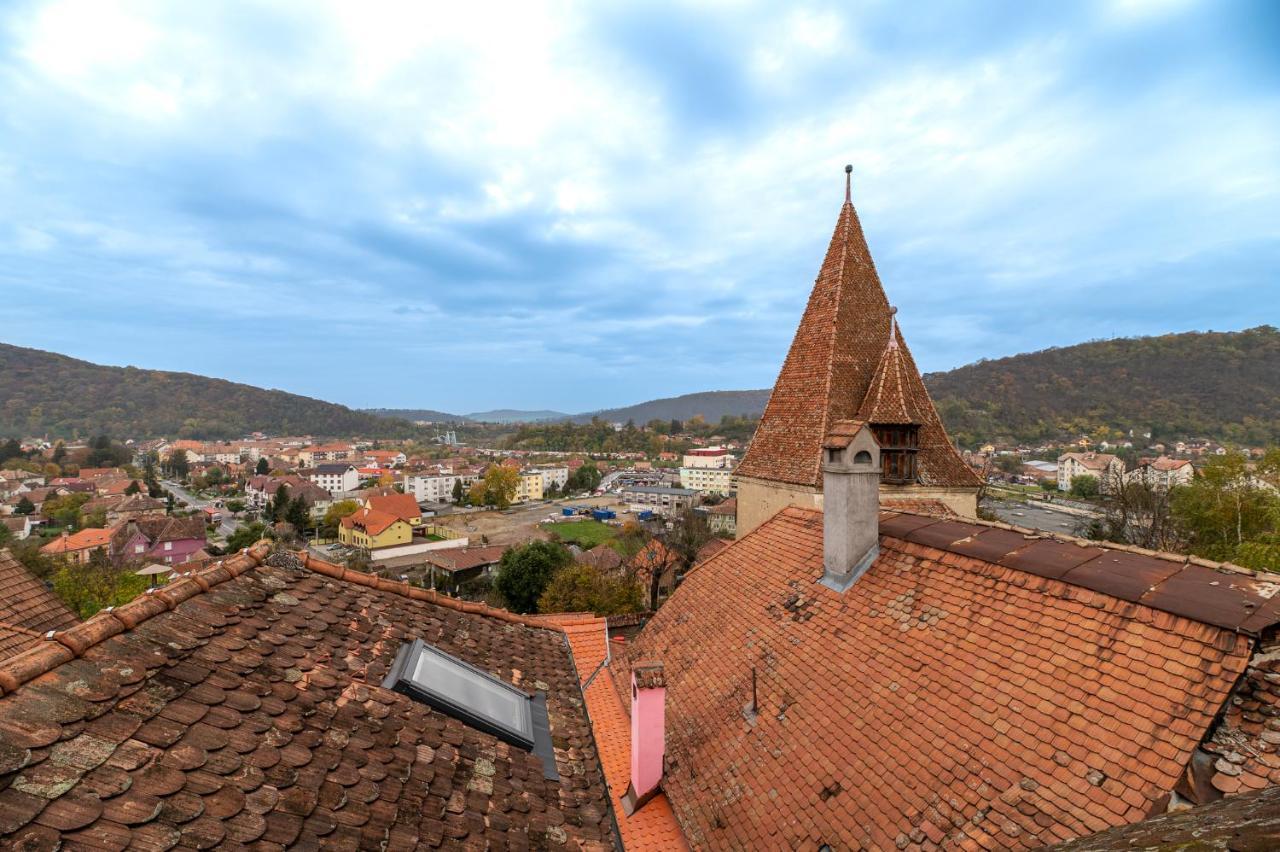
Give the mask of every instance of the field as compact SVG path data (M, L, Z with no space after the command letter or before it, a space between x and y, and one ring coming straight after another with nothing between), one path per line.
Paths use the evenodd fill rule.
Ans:
M605 524L598 521L585 519L563 522L541 524L542 529L547 532L554 532L567 544L577 544L584 549L589 549L597 545L611 540L616 536L617 528Z

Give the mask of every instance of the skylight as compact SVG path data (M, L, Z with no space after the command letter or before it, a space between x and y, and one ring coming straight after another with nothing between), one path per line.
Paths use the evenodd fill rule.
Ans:
M419 640L401 646L382 686L401 693L511 744L533 752L542 759L546 779L558 779L550 737L549 723L544 693L531 695L488 673Z

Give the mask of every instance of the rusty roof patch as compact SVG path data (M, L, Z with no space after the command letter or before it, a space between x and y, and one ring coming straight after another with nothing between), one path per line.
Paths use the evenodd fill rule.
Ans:
M1152 588L1179 571L1182 566L1172 561L1139 554L1107 550L1094 559L1079 565L1067 573L1063 578L1066 582L1133 602L1138 602Z
M1027 546L1037 539L1029 539L1026 535L1012 531L996 528L988 528L969 538L957 540L947 550L995 563L1008 555Z
M1148 591L1141 599L1141 603L1156 609L1188 617L1199 621L1234 630L1241 630L1254 614L1271 612L1270 602L1263 598L1256 598L1247 585L1241 586L1237 582L1242 578L1196 565L1186 565Z
M999 564L1052 579L1061 579L1070 570L1105 553L1102 548L1090 546L1082 546L1067 542L1049 539L1043 539L1032 543L1025 547L1000 559Z
M943 520L909 531L905 536L906 540L920 544L949 551L955 542L971 537L983 529L975 525L956 521Z
M939 518L907 513L881 513L879 524L881 534L905 539L907 533L925 526L939 522Z

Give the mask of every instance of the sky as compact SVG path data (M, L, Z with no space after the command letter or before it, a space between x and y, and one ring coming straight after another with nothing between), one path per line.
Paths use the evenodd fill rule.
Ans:
M0 2L0 341L112 364L195 372L364 407L425 407L458 413L500 407L585 411L695 391L769 387L789 346L843 200L844 164L853 164L853 196L883 282L923 370L1100 338L1280 323L1280 2L1109 0L1105 2L580 2L525 3L325 2L202 3Z

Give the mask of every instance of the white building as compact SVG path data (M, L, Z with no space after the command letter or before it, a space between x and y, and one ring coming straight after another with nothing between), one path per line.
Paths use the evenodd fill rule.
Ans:
M313 483L337 497L356 490L359 485L359 475L357 470L352 464L336 463L323 463L306 471L307 478Z
M692 449L683 455L682 467L691 468L727 468L732 466L732 459L726 448L719 446Z
M1059 456L1057 478L1059 491L1069 491L1073 480L1079 476L1093 476L1098 480L1100 493L1108 493L1115 483L1123 481L1125 470L1124 462L1115 455L1091 452L1069 453Z
M453 501L455 483L462 482L462 491L466 491L480 478L478 473L467 471L460 471L455 473L440 473L420 475L406 475L404 479L404 488L406 493L412 493L419 503L427 502L444 503Z
M1174 486L1190 484L1194 476L1194 469L1190 460L1169 458L1161 456L1155 459L1144 461L1125 475L1125 483L1140 483L1159 489L1166 489Z
M628 486L621 491L621 499L635 509L653 509L659 514L667 516L678 515L686 509L697 506L700 499L698 492L690 489L655 486Z
M562 466L540 467L530 469L526 472L538 473L542 479L542 488L543 494L553 486L558 489L563 489L566 484L569 477L569 471L567 467Z
M682 488L694 490L704 494L714 494L730 495L735 489L732 469L726 468L682 467L680 471L680 484Z

